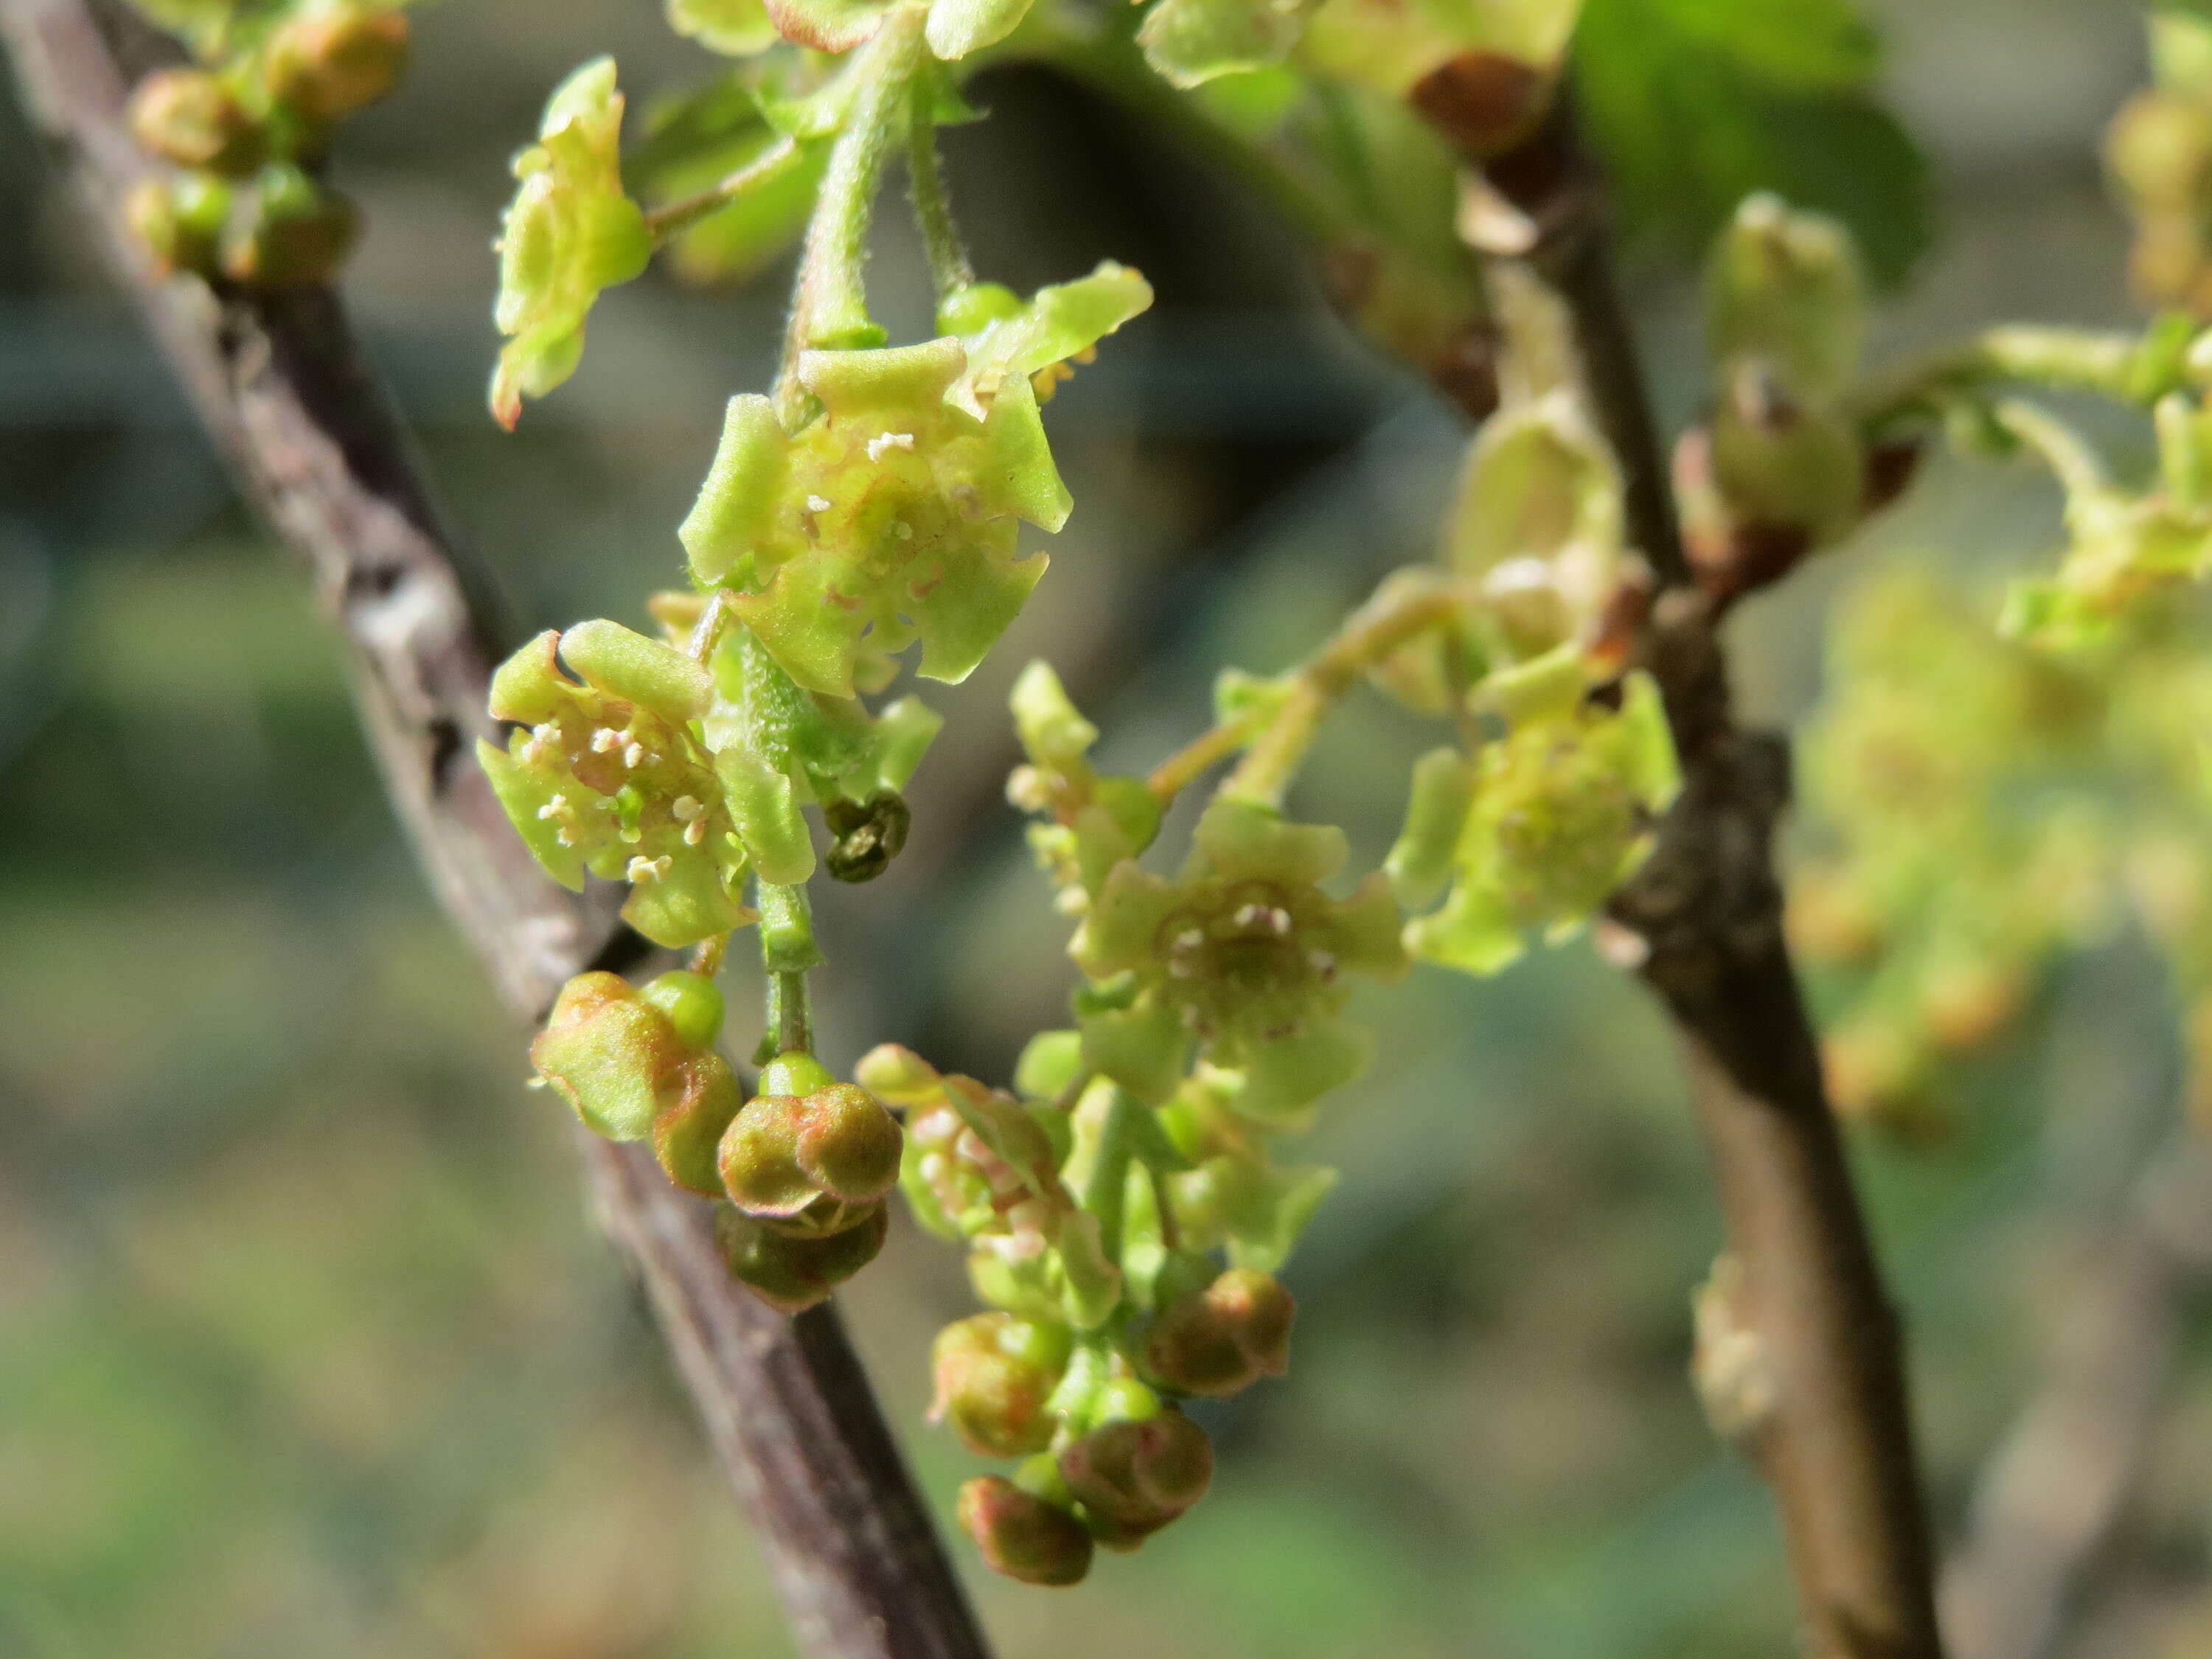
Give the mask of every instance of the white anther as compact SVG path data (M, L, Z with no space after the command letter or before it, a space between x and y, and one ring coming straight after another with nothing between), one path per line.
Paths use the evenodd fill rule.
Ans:
M538 810L536 816L539 820L548 820L562 817L568 812L568 805L565 795L556 793L547 803Z
M879 462L884 453L895 448L912 453L916 444L914 434L885 431L868 441L866 447L866 454L872 463Z
M678 822L688 823L702 816L705 809L697 799L687 794L678 797L672 804L672 814Z
M830 500L818 495L810 494L805 499L805 506L810 513L819 514L830 510L832 505Z
M1185 929L1177 934L1171 942L1171 948L1176 951L1183 951L1195 950L1204 943L1204 936L1201 929L1193 927Z
M623 762L627 768L635 769L641 765L647 754L641 744L633 741L623 751Z
M655 881L665 876L672 866L672 858L665 855L654 860L638 855L632 858L626 867L627 878L633 883L643 883Z
M1263 917L1268 930L1279 937L1285 935L1290 932L1293 921L1288 912L1280 907L1271 907L1264 911Z
M912 539L915 532L911 525L902 520L894 522L892 532L895 538L902 542Z
M687 845L696 847L703 842L705 832L704 820L695 820L685 826L683 837Z
M602 727L594 732L590 746L594 752L604 753L609 752L619 746L623 741L622 734L616 729L610 727Z

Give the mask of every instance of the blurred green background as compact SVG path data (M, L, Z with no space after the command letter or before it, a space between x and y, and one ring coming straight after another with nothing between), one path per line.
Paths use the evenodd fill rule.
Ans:
M624 1280L584 1212L564 1123L524 1082L522 1046L426 897L373 782L322 623L299 580L240 511L9 104L0 100L0 1655L8 1659L764 1659L789 1651L763 1571ZM1431 971L1369 1005L1386 1061L1328 1115L1314 1151L1346 1172L1286 1276L1303 1304L1293 1376L1206 1415L1224 1454L1214 1495L1170 1534L1065 1593L975 1583L1005 1655L1722 1659L1790 1651L1786 1577L1762 1489L1707 1433L1685 1382L1690 1291L1717 1246L1717 1219L1663 1030L1643 997L1576 944L1480 985ZM1012 752L1002 696L1022 661L1048 654L1109 733L1108 763L1142 769L1196 729L1213 666L1285 664L1387 568L1424 550L1462 438L1449 415L1338 329L1275 228L1169 149L1055 82L1007 73L980 87L994 119L951 135L953 179L986 271L1024 287L1121 256L1152 276L1162 299L1051 411L1078 512L1015 635L968 686L927 692L954 726L915 784L916 836L884 882L825 898L824 1039L833 1063L898 1039L947 1068L1002 1076L1025 1034L1059 1018L1065 939L998 791ZM738 296L686 295L653 277L604 301L583 372L506 436L483 413L493 234L509 154L562 70L611 48L633 88L676 86L708 67L647 4L452 0L418 11L419 66L400 95L349 130L337 169L374 226L349 288L453 517L494 573L518 626L616 614L678 573L674 537L731 391L764 383L775 345L779 276ZM1919 1416L1946 1536L2050 1345L2057 1293L2172 1120L2177 1069L2160 989L2142 951L2118 939L2074 968L2030 1037L1986 1073L1963 1136L1933 1154L1862 1149L1871 1204L1911 1330ZM2124 321L2124 230L2100 190L2094 136L2142 70L2138 13L2112 0L1886 0L1887 95L1930 156L1938 238L1884 315L1883 351L1997 318ZM2212 1354L2198 1329L2069 1654L2204 1653ZM1820 618L1834 593L1889 557L2021 558L2051 535L2054 500L2023 477L1938 467L1903 509L1733 623L1751 707L1787 719L1816 696ZM928 1336L969 1306L957 1257L905 1225L843 1300L894 1418L939 1500L972 1466L921 1419ZM1293 804L1380 854L1425 732L1371 699L1334 727ZM1630 281L1662 405L1679 420L1699 395L1686 276L1661 234L1640 240ZM925 289L912 248L886 235L876 269L894 323L919 326Z

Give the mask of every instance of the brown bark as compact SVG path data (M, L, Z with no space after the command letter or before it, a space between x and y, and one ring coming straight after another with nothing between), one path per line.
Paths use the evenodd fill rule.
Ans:
M1815 1659L1940 1659L1932 1560L1907 1404L1900 1340L1824 1085L1817 1044L1784 942L1771 835L1789 796L1787 749L1780 738L1737 730L1710 604L1692 585L1662 449L1607 261L1601 181L1575 136L1571 106L1563 100L1543 126L1515 150L1480 161L1485 198L1464 218L1488 257L1519 262L1552 288L1573 318L1586 392L1623 469L1629 533L1652 568L1660 592L1637 653L1661 686L1686 775L1683 793L1662 825L1655 854L1613 905L1613 921L1633 938L1641 970L1673 1018L1741 1277L1735 1312L1756 1340L1772 1400L1746 1441L1775 1493L1798 1600L1805 1649Z
M111 264L134 300L246 496L301 564L342 631L353 692L375 761L441 901L518 1018L535 1024L565 978L590 964L635 969L654 957L594 896L569 896L544 878L507 824L471 754L475 738L495 732L483 708L497 642L454 542L441 524L388 401L357 353L337 297L321 288L262 298L156 276L120 222L121 200L147 167L122 126L125 60L141 62L146 42L127 17L90 12L82 0L0 0L0 27L31 117L89 212ZM665 1340L732 1482L762 1536L799 1648L814 1659L983 1659L988 1650L834 1309L826 1306L788 1321L732 1281L714 1244L708 1204L676 1191L641 1148L612 1146L579 1134L599 1211L647 1289Z

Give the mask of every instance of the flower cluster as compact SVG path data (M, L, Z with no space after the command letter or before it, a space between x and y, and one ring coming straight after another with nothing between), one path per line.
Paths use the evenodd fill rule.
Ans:
M2131 270L2137 291L2155 303L2179 306L2200 316L2212 313L2212 222L2206 208L2212 197L2212 21L2178 7L2160 7L2148 14L2153 84L2131 98L2112 121L2106 138L2105 158L2115 186L2135 222Z
M173 168L141 181L125 204L129 221L157 267L263 289L324 282L336 273L356 237L359 219L353 204L318 176L331 132L339 118L387 94L404 70L409 42L408 21L396 6L364 0L299 0L271 9L219 5L193 9L185 21L198 64L154 71L134 88L128 108L129 126L143 151Z
M857 1075L872 1091L906 1110L907 1143L900 1183L925 1228L969 1245L971 1282L991 1310L947 1326L935 1342L933 1419L947 1424L980 1456L1020 1460L1012 1477L980 1476L963 1488L958 1515L990 1566L1027 1583L1064 1585L1085 1576L1095 1547L1130 1550L1198 1501L1210 1480L1212 1455L1206 1436L1173 1402L1181 1396L1225 1397L1286 1368L1292 1299L1266 1270L1235 1260L1225 1268L1205 1252L1230 1236L1224 1212L1240 1208L1215 1165L1194 1158L1208 1134L1194 1112L1154 1111L1085 1064L1080 1035L1066 1030L1037 1037L1021 1059L1013 1094L937 1072L908 1050L886 1045L865 1058ZM1320 1195L1309 1178L1298 1222ZM1240 1214L1267 1206L1245 1194Z

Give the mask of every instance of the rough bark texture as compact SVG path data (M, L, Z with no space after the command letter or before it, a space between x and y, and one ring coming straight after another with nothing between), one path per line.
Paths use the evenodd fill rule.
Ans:
M1825 1088L1817 1045L1784 942L1771 844L1774 826L1790 796L1787 747L1778 738L1737 730L1709 601L1692 586L1656 429L1607 264L1601 182L1574 136L1571 107L1563 100L1536 133L1500 156L1443 126L1482 166L1481 198L1462 220L1480 252L1521 264L1550 286L1572 314L1589 399L1623 467L1629 532L1652 567L1660 592L1636 652L1662 688L1686 781L1650 859L1613 906L1613 920L1635 939L1642 972L1672 1015L1720 1194L1730 1253L1741 1267L1737 1313L1758 1341L1772 1402L1745 1438L1775 1493L1799 1601L1804 1647L1813 1659L1939 1659L1933 1564L1906 1401L1900 1340Z
M120 202L147 167L122 127L125 63L142 63L149 45L125 17L90 12L82 0L0 0L0 26L32 118L88 209L98 236L244 493L302 565L343 633L353 691L374 756L441 901L519 1019L535 1024L564 979L586 966L642 967L655 955L596 897L568 895L543 875L507 824L471 754L475 738L494 732L483 705L498 644L381 390L358 356L336 295L317 288L263 300L156 277L120 224ZM791 1321L772 1312L728 1277L714 1243L709 1206L674 1189L642 1149L609 1146L579 1133L599 1213L644 1281L672 1356L765 1545L800 1650L817 1659L982 1659L988 1650L835 1311L827 1305Z

